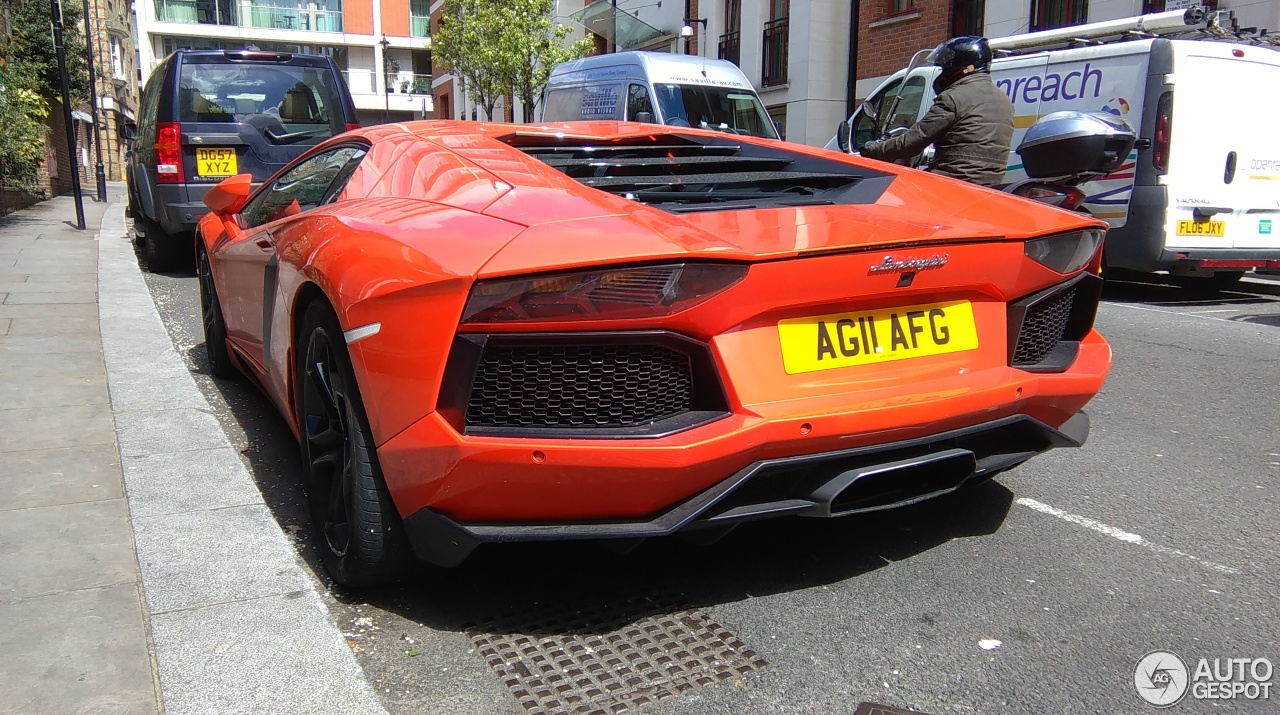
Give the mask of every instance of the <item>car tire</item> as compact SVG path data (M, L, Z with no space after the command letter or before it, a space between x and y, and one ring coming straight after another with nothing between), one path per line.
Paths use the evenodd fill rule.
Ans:
M148 270L153 273L171 272L189 269L193 258L190 243L166 232L157 221L143 217L142 222L145 235L143 239L143 251Z
M197 249L197 272L200 300L202 324L205 342L205 349L211 373L216 377L225 378L234 374L234 366L228 351L225 321L212 274L210 261L202 241Z
M340 585L355 589L371 587L390 581L407 566L411 552L399 516L383 478L369 426L338 319L327 303L316 299L305 308L296 340L295 390L301 438L302 468L318 550L327 572Z

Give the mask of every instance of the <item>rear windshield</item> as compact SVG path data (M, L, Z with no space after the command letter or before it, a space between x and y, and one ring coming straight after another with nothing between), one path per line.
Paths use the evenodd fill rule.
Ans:
M312 67L271 64L225 63L185 63L181 70L178 104L178 117L181 122L248 123L276 137L301 133L319 139L341 133L346 124L339 92L335 86L333 74L328 67Z

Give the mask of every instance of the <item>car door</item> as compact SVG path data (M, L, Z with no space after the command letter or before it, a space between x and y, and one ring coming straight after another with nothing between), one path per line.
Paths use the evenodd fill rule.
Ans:
M306 212L332 200L340 183L344 183L365 153L367 147L357 144L345 144L305 156L259 190L240 213L240 221L246 235L218 251L219 281L228 336L259 373L265 372L265 348L275 296L277 255L274 234L277 230Z

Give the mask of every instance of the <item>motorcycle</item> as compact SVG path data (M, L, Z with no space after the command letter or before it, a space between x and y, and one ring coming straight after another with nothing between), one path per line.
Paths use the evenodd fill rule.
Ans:
M1079 186L1110 174L1122 165L1137 141L1136 131L1126 121L1117 116L1103 112L1059 111L1042 116L1027 130L1015 151L1021 159L1026 178L992 188L1065 209L1085 211L1083 205L1088 195ZM905 133L916 118L913 111L910 116L898 116L898 110L906 88L923 89L920 82L902 81L879 105L888 110L882 113L868 103L863 105L862 116L872 118L874 127L861 127L859 147L871 138L889 138ZM853 128L846 119L837 129L837 144L843 152L858 153L852 145ZM906 162L909 166L926 169L934 154L931 145L920 155ZM913 76L912 72L923 64L930 50L922 50L916 53L908 67L904 80Z

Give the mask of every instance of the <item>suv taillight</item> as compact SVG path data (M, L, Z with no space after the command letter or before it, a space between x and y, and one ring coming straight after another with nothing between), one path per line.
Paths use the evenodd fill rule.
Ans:
M179 122L157 122L155 147L156 163L155 171L157 183L168 184L183 184L184 176L180 142L181 131Z
M348 122L350 123L346 123L345 128L346 131L351 131L356 130L361 128L361 125L358 123L352 123Z
M1172 92L1166 92L1160 97L1157 107L1157 114L1155 128L1154 149L1152 157L1153 164L1156 169L1162 171L1168 170L1171 137L1172 107Z

